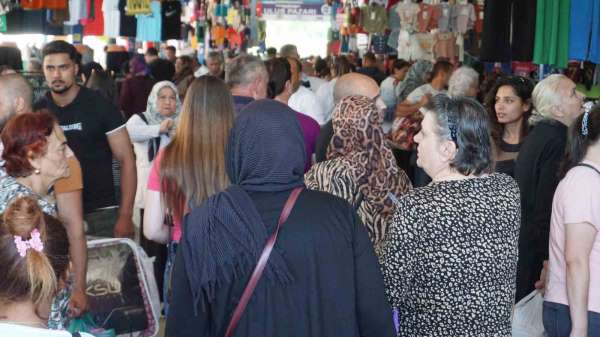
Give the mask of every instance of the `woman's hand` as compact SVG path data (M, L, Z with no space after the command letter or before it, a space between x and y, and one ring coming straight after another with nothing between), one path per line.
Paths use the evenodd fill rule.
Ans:
M172 119L168 118L163 121L160 124L159 132L162 134L167 134L173 126L174 125L174 121Z

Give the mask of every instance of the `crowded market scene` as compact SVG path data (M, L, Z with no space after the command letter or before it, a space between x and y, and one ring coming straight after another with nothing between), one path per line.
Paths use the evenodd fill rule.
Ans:
M0 337L205 337L418 337L449 336L600 337L600 0L0 0Z

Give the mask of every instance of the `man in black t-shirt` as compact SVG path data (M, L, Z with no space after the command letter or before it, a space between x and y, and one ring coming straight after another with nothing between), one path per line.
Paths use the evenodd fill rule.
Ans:
M42 49L44 74L50 91L36 103L36 108L45 107L54 113L65 133L69 146L81 163L84 189L83 194L84 217L88 225L88 234L107 237L131 237L133 233L132 213L136 184L136 173L134 157L129 137L121 114L115 106L96 92L78 85L75 81L79 68L76 62L78 53L73 46L63 41L52 41ZM113 180L112 161L113 157L121 164L121 202L119 207L117 202Z

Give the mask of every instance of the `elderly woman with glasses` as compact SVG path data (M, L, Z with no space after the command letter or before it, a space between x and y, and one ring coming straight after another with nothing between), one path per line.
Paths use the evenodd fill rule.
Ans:
M409 191L397 201L395 215L383 243L380 257L388 299L399 314L399 336L511 336L511 316L514 298L520 213L519 190L515 181L505 174L493 173L492 147L486 110L480 104L470 98L449 98L444 95L436 95L422 111L424 115L421 131L416 135L418 164L433 180L429 185Z

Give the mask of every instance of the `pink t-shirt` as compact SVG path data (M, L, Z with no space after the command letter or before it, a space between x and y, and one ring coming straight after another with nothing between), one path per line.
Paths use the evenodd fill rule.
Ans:
M558 186L555 193L553 203L550 233L548 279L545 296L545 301L568 305L568 301L566 281L566 266L564 253L565 243L565 224L569 224L586 222L590 223L600 232L600 174L588 167L582 167L578 166L570 170ZM588 311L600 313L600 233L597 234L590 256L590 276L588 300ZM584 163L591 165L600 170L600 166L589 162Z
M160 169L160 164L164 151L161 150L158 154L153 162L148 178L147 187L150 190L154 191L161 192ZM173 221L172 240L178 242L180 241L182 235L181 224L181 220L176 217L173 217Z

